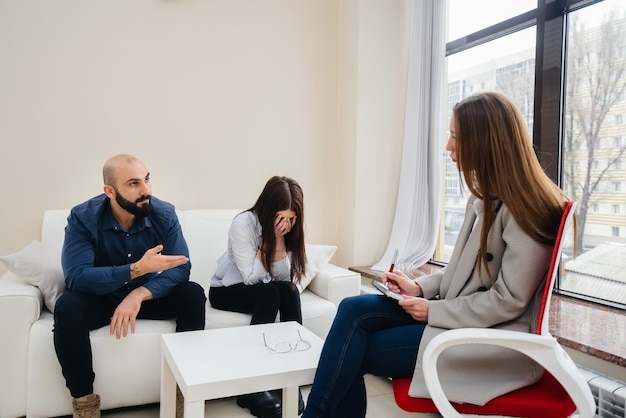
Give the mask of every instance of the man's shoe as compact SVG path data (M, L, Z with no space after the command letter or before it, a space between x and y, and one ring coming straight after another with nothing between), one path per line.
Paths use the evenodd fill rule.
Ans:
M298 414L299 416L303 414L305 407L301 391L299 388L298 406Z
M100 396L97 394L90 394L78 398L74 398L72 402L73 406L73 418L101 418L100 409Z
M240 407L249 409L251 414L257 417L268 418L276 417L277 418L281 417L282 413L282 409L281 402L276 399L272 394L267 391L237 396L236 402Z

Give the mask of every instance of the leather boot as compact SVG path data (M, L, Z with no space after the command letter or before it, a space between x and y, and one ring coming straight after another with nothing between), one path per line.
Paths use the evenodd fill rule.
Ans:
M184 398L180 389L177 384L176 389L176 418L183 418L184 414Z
M77 398L74 398L72 402L73 406L73 418L100 418L100 396L97 394L90 394L85 396Z
M303 396L301 390L302 389L299 389L298 404L298 416L302 415L304 411L305 407L305 404L303 400ZM280 389L276 391L276 394L277 398L282 400L282 395L283 391L284 390Z
M255 393L238 396L236 402L240 407L249 409L251 414L257 417L266 418L280 418L282 415L282 409L281 402L276 399L269 391Z

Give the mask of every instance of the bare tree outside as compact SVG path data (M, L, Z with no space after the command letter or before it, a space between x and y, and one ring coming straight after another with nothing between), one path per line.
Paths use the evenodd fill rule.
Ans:
M535 59L528 57L507 65L502 66L496 69L495 90L505 94L514 101L522 113L527 123L529 133L533 132L533 120L534 90L528 87L534 85L535 67Z
M590 212L590 208L608 204L621 205L619 193L621 185L619 177L612 179L613 173L622 168L622 159L626 154L626 140L624 136L622 119L626 111L624 94L626 89L626 20L622 14L615 11L605 15L602 25L589 29L572 14L569 24L567 43L567 93L565 105L564 132L563 188L570 198L579 202L578 225L578 242L580 250L599 242L586 242L585 230Z

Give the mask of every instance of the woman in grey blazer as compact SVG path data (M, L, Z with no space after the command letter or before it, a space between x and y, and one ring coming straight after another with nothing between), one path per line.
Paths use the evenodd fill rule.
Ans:
M421 361L423 350L435 335L449 329L472 327L490 327L532 332L538 311L541 285L545 279L556 232L563 212L563 193L545 174L538 163L521 113L509 99L499 93L479 93L455 105L450 123L450 136L446 148L462 173L471 195L467 205L464 222L448 266L441 272L412 280L399 270L383 274L382 279L392 291L401 294L400 301L380 295L362 295L343 300L325 343L303 417L364 417L366 408L364 374L392 377L412 377L410 396L429 397L424 381ZM443 387L450 400L481 405L500 395L534 383L544 371L528 358L509 349L480 345L453 347L440 356L438 367Z

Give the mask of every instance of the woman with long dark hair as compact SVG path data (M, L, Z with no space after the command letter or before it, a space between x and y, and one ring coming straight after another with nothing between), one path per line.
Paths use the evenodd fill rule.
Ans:
M422 352L435 335L450 329L472 327L499 328L532 333L539 307L536 300L541 294L564 204L562 192L544 173L536 157L521 113L509 99L499 93L479 93L455 105L450 123L450 134L446 149L461 172L471 194L467 205L464 222L448 266L443 272L412 279L399 270L383 273L382 279L391 290L401 295L400 301L381 295L360 295L343 300L327 337L303 418L337 417L346 418L366 416L365 374L392 377L413 377L409 394L416 397L428 397L422 369ZM445 391L450 400L481 405L502 394L534 383L542 376L543 369L523 355L505 348L481 345L468 350L466 346L449 348L439 357L438 370Z
M296 181L287 177L274 176L270 178L253 206L235 217L229 230L228 250L218 259L216 271L211 280L209 299L212 306L217 309L252 314L251 324L273 323L279 313L281 322L294 321L302 324L300 294L296 285L305 273L307 261L304 238L304 205L302 189ZM281 403L269 391L239 396L236 402L242 407L250 409L253 415L261 417L281 417ZM304 407L301 399L300 410Z

